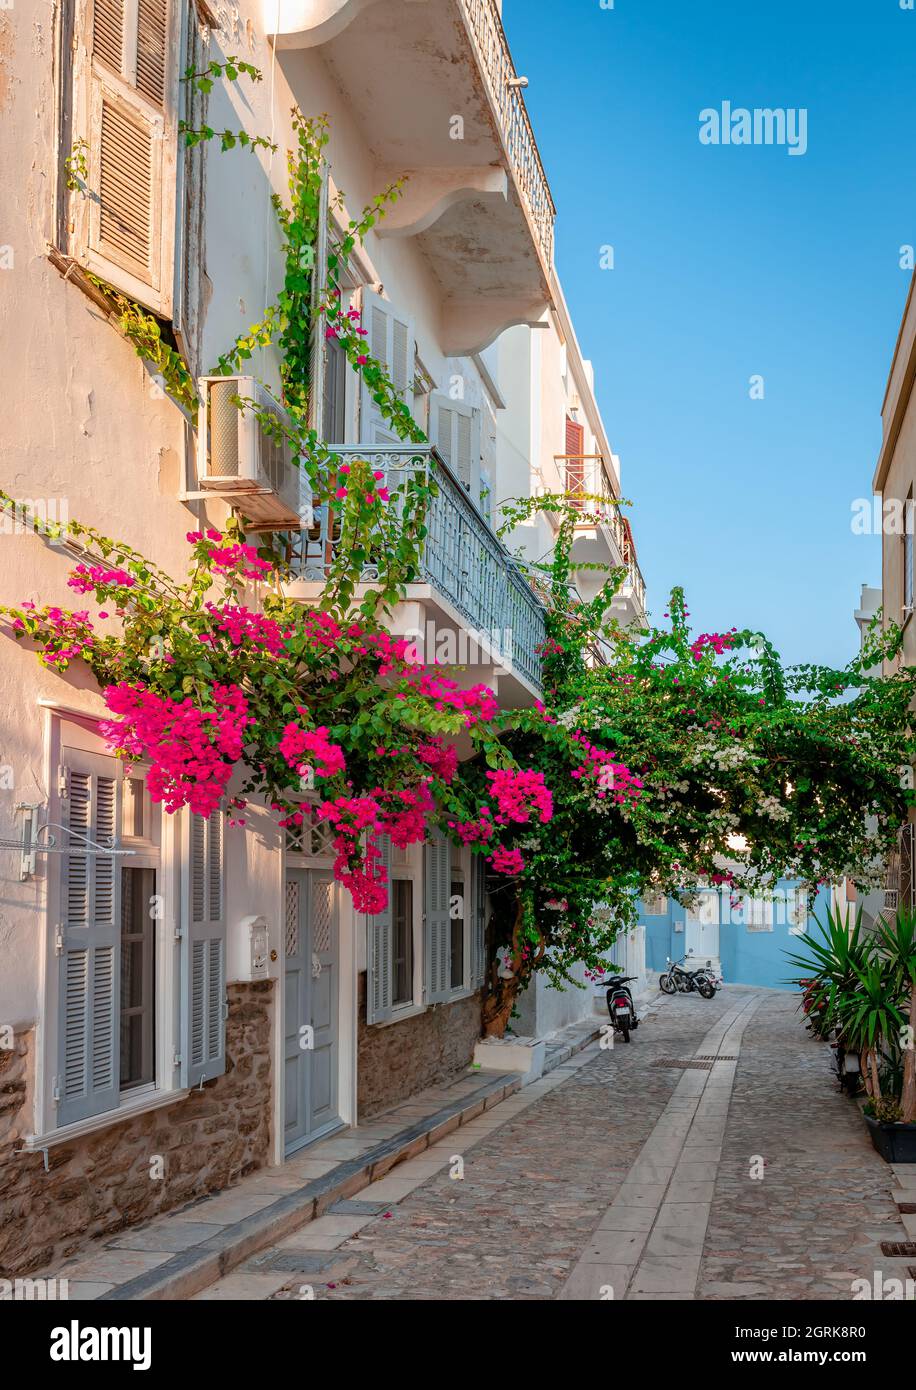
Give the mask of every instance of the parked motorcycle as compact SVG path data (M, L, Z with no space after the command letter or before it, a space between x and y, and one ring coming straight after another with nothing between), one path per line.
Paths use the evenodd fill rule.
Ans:
M609 1014L614 1031L622 1036L624 1042L629 1043L631 1030L635 1030L639 1023L631 991L628 987L629 982L638 977L613 976L601 983L608 985L606 997Z
M686 967L686 956L678 962L672 962L669 956L667 960L668 969L660 976L659 983L660 989L667 994L697 992L704 998L709 999L713 998L718 987L718 979L710 969L706 967L691 970Z
M833 1069L840 1088L850 1097L855 1097L861 1088L862 1080L860 1057L858 1053L846 1050L841 1033L837 1033L834 1041L830 1042Z
M702 968L695 972L697 981L697 987L699 992L703 993L702 985L707 984L711 987L714 995L724 985L724 977L716 972L710 965ZM703 997L713 997L709 993L705 993Z

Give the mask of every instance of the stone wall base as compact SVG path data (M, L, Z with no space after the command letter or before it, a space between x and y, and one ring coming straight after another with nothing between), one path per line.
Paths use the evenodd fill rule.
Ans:
M35 1030L16 1035L14 1047L0 1053L0 1278L52 1268L90 1238L113 1233L229 1185L269 1161L271 1093L270 1031L273 982L229 984L225 1073L174 1104L112 1124L92 1134L50 1148L48 1173L41 1153L14 1156L32 1125Z
M366 972L359 975L358 1051L357 1065L358 1119L364 1120L404 1100L429 1086L453 1079L471 1063L475 1044L480 1036L481 992L453 1003L431 1006L422 1013L397 1023L370 1027L366 1023Z

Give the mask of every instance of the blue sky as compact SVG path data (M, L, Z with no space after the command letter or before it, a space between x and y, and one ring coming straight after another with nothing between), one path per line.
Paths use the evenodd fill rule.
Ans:
M653 614L661 617L670 585L684 583L693 620L702 631L747 626L764 629L787 659L844 663L858 640L852 617L862 582L880 583L880 541L851 534L851 503L869 492L880 439L880 407L910 277L899 265L899 247L916 242L916 158L913 141L916 11L902 11L897 0L619 0L607 11L596 0L504 0L504 20L518 70L530 78L526 99L559 211L557 262L584 354L594 361L601 410L622 470ZM778 146L703 146L698 139L700 111L729 100L733 107L807 108L809 149L801 158ZM764 377L764 400L750 400L749 378ZM614 247L614 270L600 269L604 245Z

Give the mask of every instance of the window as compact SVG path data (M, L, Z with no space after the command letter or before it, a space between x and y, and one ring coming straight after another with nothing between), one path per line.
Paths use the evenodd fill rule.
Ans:
M362 292L362 323L368 334L369 350L387 372L399 397L412 409L415 354L416 350L413 324L409 317L400 314L390 301L365 288ZM365 379L361 379L360 402L360 442L368 444L397 444L401 442L383 415Z
M642 900L644 913L648 916L662 916L667 914L668 910L668 901L667 896L659 893L649 893L644 896Z
M807 890L803 888L795 888L788 891L789 922L788 920L789 934L802 936L806 934L809 911L809 899Z
M121 869L120 1070L121 1091L155 1081L154 1036L155 1008L155 922L157 917L156 872L153 868L130 868Z
M581 497L587 490L586 486L584 450L585 435L584 426L567 416L566 421L566 470L565 485L567 493L574 499L574 505L581 508L584 504Z
M476 498L480 492L481 440L481 412L447 396L433 394L430 399L430 439L435 443L442 458L465 489Z
M466 914L464 877L462 872L453 870L450 891L450 987L455 990L463 988L465 982L464 973L465 943L465 914Z
M367 965L366 1020L369 1025L387 1022L420 1002L416 994L417 978L422 969L424 1004L446 1004L482 985L486 972L486 877L483 859L460 852L440 833L435 831L423 846L422 879L407 867L391 869L396 854L387 836L378 837L379 866L387 871L389 882L388 902L383 912L367 918ZM416 915L422 902L422 932L416 931Z
M912 609L914 602L914 504L912 488L906 499L903 544L903 603L905 608Z
M348 365L345 351L337 340L332 339L327 341L324 376L324 392L322 426L324 438L329 444L344 444L347 440L346 413L346 386Z
M759 932L772 932L774 919L774 905L772 897L743 895L741 908L747 930Z
M120 761L94 749L103 745L90 732L61 724L56 817L63 829L49 899L52 950L50 954L48 1092L42 1099L45 1131L122 1113L125 1106L142 1106L144 1091L198 1084L225 1071L225 892L223 880L222 812L185 818L177 862L170 856L162 863L159 807L151 804L144 779L136 767L126 779ZM168 931L162 930L162 904L171 884L186 884Z
M398 878L391 883L392 907L392 1006L397 1007L411 1004L413 1000L414 951L413 946L413 884L410 879Z
M77 0L74 36L72 121L61 151L62 162L79 150L86 168L79 187L70 192L71 254L87 268L162 317L172 312L177 166L178 15L182 0Z

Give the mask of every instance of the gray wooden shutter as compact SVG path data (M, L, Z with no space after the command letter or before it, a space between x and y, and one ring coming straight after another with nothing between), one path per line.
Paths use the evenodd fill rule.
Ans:
M430 437L455 476L475 499L479 496L480 480L481 432L481 411L442 394L433 394L430 399Z
M224 876L223 813L218 807L208 818L192 813L190 833L190 904L186 975L187 995L183 1054L187 1059L187 1085L192 1086L225 1073L226 947Z
M431 1003L442 1002L451 996L451 927L450 910L451 876L450 842L438 831L434 831L431 840L424 845L424 886L425 896L424 935L426 958L427 1001Z
M367 917L367 983L366 1000L367 1024L381 1023L391 1017L393 993L393 886L391 878L391 842L389 836L380 836L376 842L381 854L379 864L384 867L388 878L388 901L383 913Z
M368 332L368 350L384 367L398 394L408 406L413 407L413 391L415 348L414 327L411 319L397 311L391 303L372 291L364 288L362 302L362 325ZM365 382L361 381L360 404L360 442L364 444L398 444L399 437L382 415Z
M321 159L321 182L318 206L318 226L311 286L312 336L310 356L309 424L321 440L326 439L324 413L325 375L328 369L328 354L325 335L327 317L319 311L327 292L329 235L329 168L327 160ZM306 469L301 469L303 499L310 504L312 488L307 481ZM331 440L342 444L343 440Z
M87 144L88 188L74 192L75 255L94 272L155 312L168 317L172 310L177 174L177 72L179 51L177 17L182 0L96 0L85 5L86 22L77 28L73 136Z
M78 834L103 847L116 847L120 820L121 775L115 759L66 748L61 773L62 822L68 829L65 851L60 857L60 919L56 944L60 958L58 1017L60 1069L57 1081L57 1124L64 1125L117 1108L119 1102L120 862L116 858L82 849Z
M476 855L472 857L471 872L471 982L472 988L480 988L485 982L487 969L486 948L486 870L482 856Z

